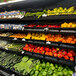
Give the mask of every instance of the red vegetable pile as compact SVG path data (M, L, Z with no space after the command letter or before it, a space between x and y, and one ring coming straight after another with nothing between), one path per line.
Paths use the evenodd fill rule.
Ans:
M52 48L47 47L43 46L39 46L31 44L26 44L24 48L22 49L30 52L31 52L43 54L56 57L61 58L65 58L63 59L74 61L75 52L72 50L63 49L57 48L52 47Z

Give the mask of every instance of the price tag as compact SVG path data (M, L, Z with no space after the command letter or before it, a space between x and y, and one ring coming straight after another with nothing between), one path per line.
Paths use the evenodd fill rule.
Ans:
M8 48L4 48L7 50L8 50Z
M11 16L8 16L8 18L11 18Z
M22 39L22 41L27 41L24 39Z
M19 15L19 17L21 20L24 16L25 15Z
M22 51L21 54L24 54L24 51Z
M13 27L13 29L16 29L16 27Z
M47 43L46 41L46 44L50 44L52 43L48 41Z
M17 38L12 39L15 40L17 40Z
M43 14L42 17L47 17L47 14Z
M13 76L15 76L15 74L10 75Z
M44 30L48 31L49 29L48 28L44 28Z
M15 17L16 18L18 18L17 14Z
M24 27L22 27L22 32L24 29Z
M13 14L12 18L16 17L14 16Z
M4 16L4 20L6 17L7 16Z

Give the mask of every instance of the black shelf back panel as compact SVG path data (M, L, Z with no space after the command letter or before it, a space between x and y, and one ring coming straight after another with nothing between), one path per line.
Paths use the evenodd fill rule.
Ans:
M42 11L44 9L53 9L57 7L61 7L66 8L64 7L68 8L72 6L76 6L76 0L25 0L23 1L14 3L2 5L0 5L0 11L6 11L17 10L21 10L32 11ZM31 9L32 10L30 10L30 9ZM34 9L35 10L33 10L33 9Z

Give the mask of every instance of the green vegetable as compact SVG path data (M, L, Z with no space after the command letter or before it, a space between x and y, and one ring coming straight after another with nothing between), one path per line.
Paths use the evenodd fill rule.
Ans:
M49 69L50 64L48 61L46 64L47 69L48 67Z
M42 67L39 67L39 71L42 71Z
M47 72L43 71L42 75L45 76L47 75Z
M33 69L30 74L31 75L35 74L34 73Z
M35 71L35 76L38 76L39 71Z
M44 62L41 64L42 68L45 68L45 62Z
M58 68L58 64L55 64L55 67Z
M54 65L53 67L51 67L52 70L56 70L55 69Z
M46 73L48 70L48 68L45 68Z
M54 67L54 63L53 65L51 62L50 67Z
M36 69L38 72L39 68L40 65L36 65Z
M51 69L49 72L48 70L48 75L52 75L53 71Z

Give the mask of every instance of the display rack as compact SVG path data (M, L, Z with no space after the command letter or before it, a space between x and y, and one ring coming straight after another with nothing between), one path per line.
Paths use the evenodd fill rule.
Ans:
M43 33L48 34L46 33L56 34L71 35L76 35L76 28L51 28L45 27L47 28L33 27L25 27L23 26L21 30L15 29L1 29L0 27L0 31L1 33L3 32L7 33L5 32L20 33L32 32ZM60 64L70 66L74 68L75 66L75 61L68 60L64 59L65 58L60 58L56 57L43 54L36 53L27 51L22 49L21 51L16 51L10 50L7 48L1 48L0 46L0 51L6 52L9 53L16 54L20 56L28 56L33 57L38 59L47 61ZM51 21L55 21L57 22L56 20L64 22L62 21L66 21L69 22L69 20L72 21L76 22L76 15L74 14L75 15L69 14L71 15L53 15L44 17L42 16L39 18L35 17L37 16L24 17L20 19L0 19L0 22L3 23L11 23L9 24L17 22L16 23L22 22L20 23L25 23L25 20L27 24L27 22L42 21L40 22L45 21L43 22L48 21L46 22L53 20ZM70 49L76 51L76 43L74 44L69 43L55 42L51 41L39 40L35 40L22 38L21 40L21 38L5 37L0 36L0 40L5 40L10 42L21 43L26 43L30 44L29 43L37 45L42 45L46 46L59 48ZM0 69L4 71L13 76L23 76L23 75L15 71L14 69L10 70L9 67L7 70L5 67L0 65ZM74 59L75 60L75 56ZM28 74L27 76L29 76Z

